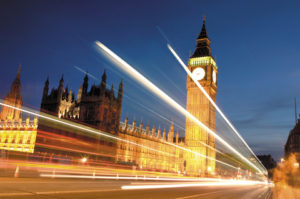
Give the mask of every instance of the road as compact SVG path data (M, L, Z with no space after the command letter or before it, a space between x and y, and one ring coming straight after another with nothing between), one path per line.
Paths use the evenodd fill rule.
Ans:
M169 184L173 182L131 181L133 180L105 180L71 179L32 178L0 178L0 199L79 199L104 199L108 198L117 199L127 198L134 199L161 199L194 199L199 198L212 199L216 198L229 199L252 199L265 199L272 198L272 189L264 185L241 186L223 187L195 187L167 188L155 189L123 190L120 188L124 185L165 184Z

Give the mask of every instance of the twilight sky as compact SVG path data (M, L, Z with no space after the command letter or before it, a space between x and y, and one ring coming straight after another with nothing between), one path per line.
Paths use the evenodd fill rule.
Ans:
M194 50L196 39L202 27L202 15L206 14L206 25L211 44L212 52L216 59L219 69L217 102L255 152L259 154L271 153L277 160L283 155L283 147L289 132L294 123L293 97L300 99L300 62L299 58L300 48L300 22L299 1L230 1L203 1L199 0L181 1L172 0L156 1L114 1L65 1L61 0L43 1L0 1L0 96L3 98L15 76L19 64L22 64L21 80L24 105L39 108L44 81L49 74L50 87L56 87L62 74L64 74L66 84L76 92L83 80L84 74L75 67L84 69L99 79L106 68L109 85L114 82L114 88L118 89L119 79L124 79L124 100L122 114L122 120L128 115L131 121L135 117L139 123L142 118L144 123L168 128L169 124L156 114L160 114L184 127L184 117L177 115L164 104L129 78L109 62L95 50L94 41L99 40L117 53L181 104L185 107L186 89L186 74L168 50L166 44L168 40L187 64L190 51ZM100 82L95 79L90 78L90 84Z

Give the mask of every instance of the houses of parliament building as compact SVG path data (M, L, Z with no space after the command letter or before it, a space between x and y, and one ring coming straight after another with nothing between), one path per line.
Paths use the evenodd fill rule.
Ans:
M50 127L45 125L40 118L27 118L24 122L20 111L3 106L0 113L0 149L31 153L52 154L64 154L68 156L79 156L75 149L69 153L57 148L69 146L76 149L83 140L85 144L80 145L80 150L88 152L93 159L101 159L101 154L109 161L119 164L132 165L139 169L185 173L189 175L206 176L216 174L216 164L215 139L202 128L186 117L185 137L180 137L172 122L169 130L152 127L148 125L144 126L141 121L138 125L135 120L130 125L127 118L121 123L121 116L123 92L123 81L120 82L116 96L112 85L109 90L106 85L107 76L104 70L100 84L89 86L88 74L86 74L76 96L71 90L64 86L64 79L62 75L57 88L49 89L49 78L45 81L41 103L40 110L54 117L69 121L108 133L118 138L116 142L98 136L90 137L85 133L59 127ZM195 51L189 59L188 64L189 69L213 100L216 100L217 86L217 73L218 69L215 61L211 54L210 41L207 34L204 19L202 28L197 40ZM200 121L211 129L215 131L215 111L208 100L188 75L187 78L187 100L186 109ZM20 68L4 103L21 109L22 103L20 77ZM66 137L71 137L74 141L68 142ZM103 151L108 151L104 155Z

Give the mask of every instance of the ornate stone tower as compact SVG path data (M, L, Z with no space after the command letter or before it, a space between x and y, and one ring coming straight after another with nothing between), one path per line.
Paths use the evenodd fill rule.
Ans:
M18 108L21 108L22 104L21 87L20 76L21 66L20 64L17 75L11 86L10 91L7 95L4 101L5 104ZM20 110L16 110L12 108L3 106L0 113L0 120L17 120L21 119L21 114Z
M205 24L205 19L204 17L201 33L198 35L196 48L188 63L188 68L206 91L214 101L216 100L217 86L217 66L215 61L211 54L210 41L207 35ZM209 128L215 131L215 109L206 97L189 76L187 76L187 103L186 107L188 111ZM186 123L185 142L188 149L202 154L208 157L215 158L216 155L214 150L215 146L214 138L210 135L204 129L187 118ZM215 161L201 156L189 153L186 153L185 158L185 169L187 174L196 175L210 175L214 174L215 168Z

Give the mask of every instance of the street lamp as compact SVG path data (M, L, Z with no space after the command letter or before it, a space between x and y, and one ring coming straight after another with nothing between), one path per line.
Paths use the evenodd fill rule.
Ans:
M207 169L209 173L213 170L212 169L209 165Z
M81 159L82 164L83 163L86 163L87 162L87 158L85 157Z

